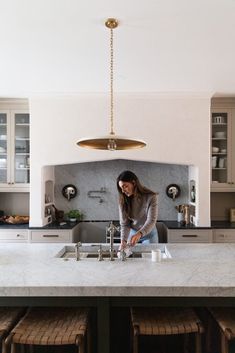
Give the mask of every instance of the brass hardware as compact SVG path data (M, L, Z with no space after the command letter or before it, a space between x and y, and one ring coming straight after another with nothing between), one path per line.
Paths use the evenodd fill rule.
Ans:
M113 87L114 78L113 60L114 56L113 41L113 29L118 27L118 23L117 19L112 18L108 18L105 23L106 27L110 29L110 132L108 136L100 137L90 139L82 139L77 142L77 145L81 147L93 149L108 150L112 151L119 150L134 149L144 147L146 146L146 143L142 141L123 137L115 135L114 128L114 110Z
M117 27L118 25L118 21L116 19L112 18L108 18L105 23L106 27L110 28L108 29L113 29Z

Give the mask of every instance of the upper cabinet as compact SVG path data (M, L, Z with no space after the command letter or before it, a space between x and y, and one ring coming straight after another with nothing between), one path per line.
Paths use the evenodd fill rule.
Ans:
M216 99L212 101L211 120L211 191L216 192L227 192L235 191L235 102L228 100Z
M28 110L18 109L9 109L7 110L0 110L0 192L29 192L30 174L30 119Z

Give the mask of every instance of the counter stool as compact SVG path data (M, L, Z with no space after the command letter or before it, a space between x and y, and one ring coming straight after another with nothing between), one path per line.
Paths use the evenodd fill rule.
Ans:
M12 330L10 334L5 341L6 346L11 345L11 353L15 353L17 344L28 345L32 352L34 345L48 346L73 345L77 345L79 353L85 353L85 337L87 337L87 351L90 352L90 341L88 324L89 308L30 308L26 314Z
M235 308L223 307L216 307L214 308L209 308L209 310L212 316L218 325L220 329L220 335L221 353L228 353L229 351L229 341L233 340L235 337Z
M195 333L195 353L201 353L201 334L205 331L200 320L192 308L162 308L164 307L156 308L140 308L136 307L131 309L131 316L133 337L133 353L138 353L138 339L140 335L153 336L178 335L185 335L184 339L184 353L187 349L188 334Z
M0 341L1 347L2 345L2 343L5 338L23 315L25 313L25 309L21 308L7 307L0 307ZM4 347L3 346L2 349L4 352Z

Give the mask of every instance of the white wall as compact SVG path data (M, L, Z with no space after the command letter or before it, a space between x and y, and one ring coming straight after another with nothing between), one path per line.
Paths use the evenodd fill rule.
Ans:
M31 225L38 226L43 224L43 211L41 207L44 197L42 167L46 165L55 165L122 158L127 159L177 164L192 165L198 170L197 177L198 189L198 210L197 215L198 225L210 226L209 194L210 190L210 156L209 152L210 140L210 96L192 96L188 95L180 96L140 95L122 94L116 97L115 106L114 129L117 134L125 136L141 138L147 142L147 148L131 151L106 151L88 150L77 147L76 142L79 138L101 135L107 135L109 131L109 100L106 95L96 94L86 95L82 94L77 96L63 97L43 97L30 99L31 129L31 186L30 205Z

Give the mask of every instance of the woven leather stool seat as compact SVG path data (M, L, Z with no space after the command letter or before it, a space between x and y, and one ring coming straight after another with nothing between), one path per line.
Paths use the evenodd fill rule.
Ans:
M84 339L88 329L88 321L89 309L85 308L78 308L35 308L29 309L27 313L12 330L10 335L6 341L6 344L11 344L13 348L14 344L34 345L75 345L79 346L79 352L84 352Z
M200 337L204 329L200 320L196 314L193 309L187 308L131 308L131 316L133 332L133 349L134 353L138 353L138 335L150 335L154 336L163 335L177 335L182 334L184 335L192 333L196 334L196 352L201 352L201 346Z
M3 338L8 335L10 331L14 326L17 322L19 318L23 315L24 311L25 310L21 308L5 307L0 307L0 340L2 341Z
M229 341L234 339L235 337L235 308L223 307L217 307L215 308L210 308L209 310L213 317L215 321L216 321L220 328L221 338L221 352L223 353L227 353L229 350Z

